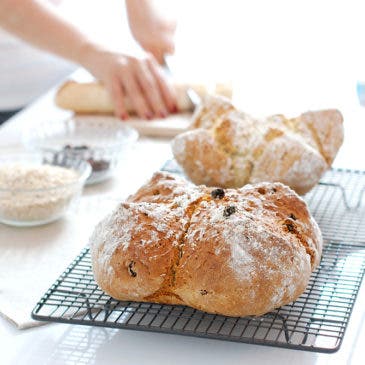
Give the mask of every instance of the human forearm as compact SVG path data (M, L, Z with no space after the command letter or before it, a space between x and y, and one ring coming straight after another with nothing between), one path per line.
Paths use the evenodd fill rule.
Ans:
M28 42L35 46L80 64L85 64L85 56L90 48L97 47L83 34L78 29L61 17L56 14L51 7L34 0L0 0L0 26L11 33Z
M126 0L126 6L129 23L132 34L137 41L145 50L149 52L161 63L164 63L164 55L174 53L174 36L176 25L176 19L170 15L166 16L157 5L154 0Z
M98 79L105 84L113 99L116 113L121 119L126 119L128 115L124 100L128 96L140 117L149 119L155 116L165 117L168 113L176 110L175 99L173 91L153 58L144 56L140 58L114 52L103 47L91 41L74 26L56 14L52 9L36 0L0 0L0 26L35 46L84 66Z

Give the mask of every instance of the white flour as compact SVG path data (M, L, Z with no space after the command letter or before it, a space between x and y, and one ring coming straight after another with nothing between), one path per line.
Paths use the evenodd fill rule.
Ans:
M37 165L16 163L6 164L0 166L0 214L2 219L9 221L40 221L49 220L58 215L62 214L69 204L78 188L72 183L76 183L79 176L77 172L71 169L56 166L46 165Z

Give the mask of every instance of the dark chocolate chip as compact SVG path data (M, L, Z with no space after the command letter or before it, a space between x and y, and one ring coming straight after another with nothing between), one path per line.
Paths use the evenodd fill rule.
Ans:
M295 215L291 213L289 216L289 218L294 219L292 220L297 220L296 216Z
M293 232L295 230L295 226L294 225L290 223L287 223L285 224L289 232Z
M236 212L236 207L234 206L229 206L225 207L225 208L223 212L223 215L224 217L228 217Z
M220 188L216 188L218 189L214 189L211 193L211 197L212 195L213 199L220 199L224 198L225 194L224 190Z
M137 273L133 270L135 263L134 261L131 261L128 266L128 270L129 274L133 277L136 277L137 275Z
M200 290L200 294L203 295L207 295L208 293L208 291L206 290Z

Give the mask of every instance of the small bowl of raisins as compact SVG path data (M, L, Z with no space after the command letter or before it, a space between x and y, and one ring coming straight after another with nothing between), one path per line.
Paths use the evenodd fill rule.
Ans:
M54 159L58 161L63 158L71 157L80 159L89 163L92 171L85 184L95 184L106 180L113 176L120 162L131 147L138 140L138 132L134 129L126 125L111 118L99 116L89 116L85 117L76 117L65 120L45 123L41 123L36 127L24 134L23 139L26 146L32 149L53 154Z

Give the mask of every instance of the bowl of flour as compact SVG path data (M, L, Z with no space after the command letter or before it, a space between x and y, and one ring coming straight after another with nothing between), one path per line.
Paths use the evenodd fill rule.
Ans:
M14 226L34 226L49 223L62 217L81 194L85 183L91 171L91 167L87 162L67 156L61 156L56 160L44 153L21 153L17 154L1 154L0 159L0 222L6 224Z

